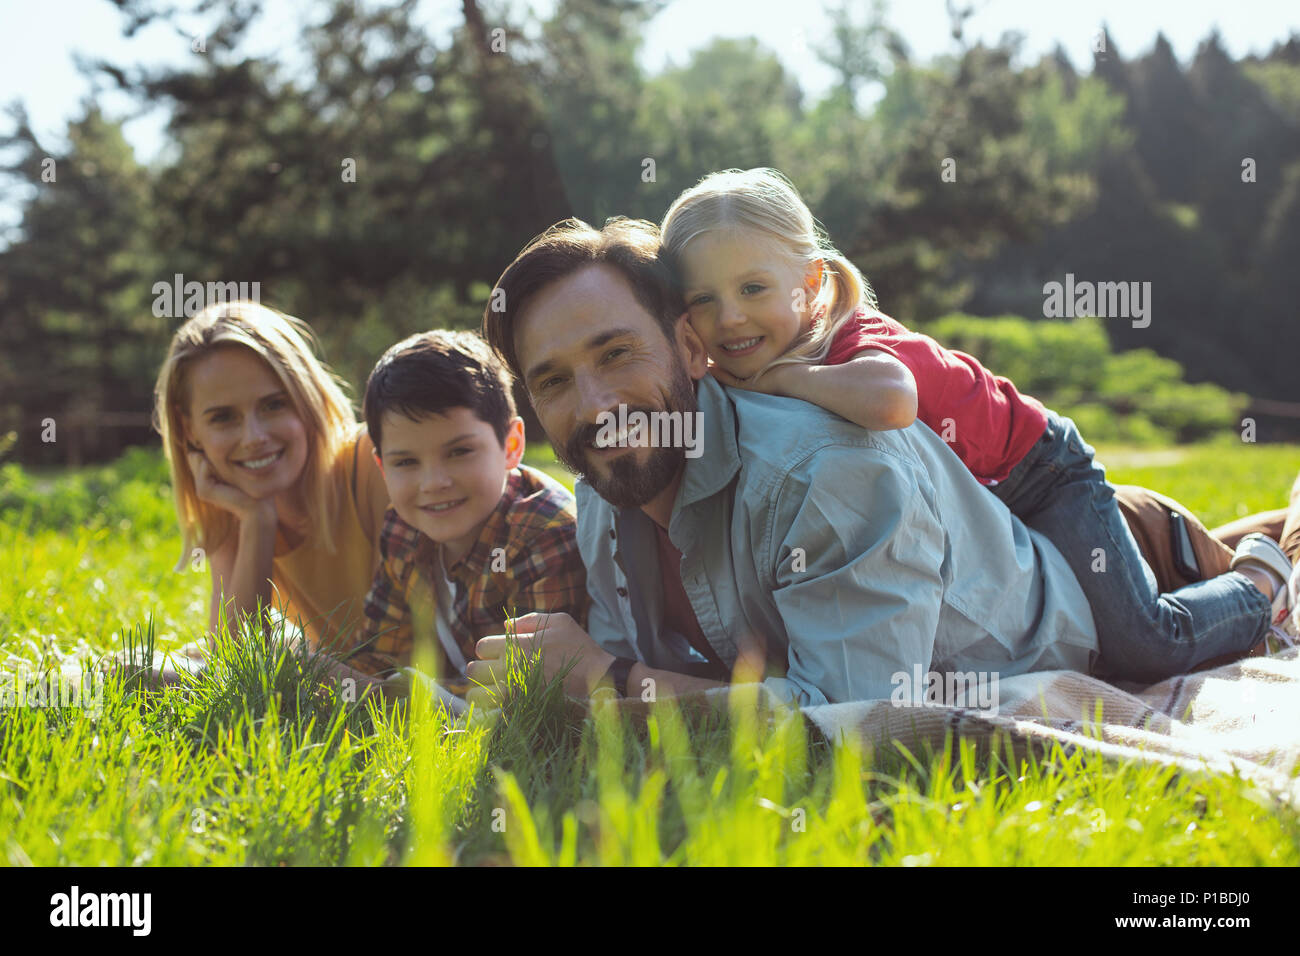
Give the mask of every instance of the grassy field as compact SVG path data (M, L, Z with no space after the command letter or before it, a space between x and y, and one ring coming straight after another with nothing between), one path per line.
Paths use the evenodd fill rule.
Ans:
M391 711L350 703L280 647L224 639L210 671L187 691L159 694L112 682L95 708L9 707L0 710L0 858L12 865L365 864L429 863L752 864L1300 865L1300 816L1263 798L1237 778L1104 763L1094 756L1054 751L1026 761L976 754L958 740L943 753L860 752L830 746L792 719L758 719L744 694L734 694L730 713L681 713L664 701L644 720L585 712L539 681L522 660L496 719L450 721L419 698ZM7 670L56 670L68 655L102 653L153 639L165 647L193 639L206 616L207 572L182 565L164 469L155 454L137 451L112 466L72 475L30 475L11 465L0 468L0 654ZM1234 444L1168 450L1100 449L1113 481L1145 484L1180 499L1212 526L1251 511L1281 507L1300 462L1300 448ZM534 449L528 460L552 468L545 449Z

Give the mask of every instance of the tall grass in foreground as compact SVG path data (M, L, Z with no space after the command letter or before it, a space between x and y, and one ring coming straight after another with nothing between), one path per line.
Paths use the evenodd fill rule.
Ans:
M1094 755L1050 749L1019 761L1000 748L981 754L960 740L935 753L863 749L822 739L795 715L767 712L741 692L722 710L682 710L663 700L642 717L578 706L543 681L536 662L517 655L498 716L452 719L417 689L408 702L353 701L274 633L270 642L227 631L218 636L214 666L196 681L159 691L119 676L103 687L102 711L12 706L0 710L0 860L16 865L530 864L1131 864L1300 865L1300 818L1234 777L1105 762ZM163 490L132 490L132 496L155 504L125 506L106 491L80 514L75 503L46 523L17 495L28 521L0 521L0 653L36 672L71 666L78 643L84 656L154 641L163 648L194 639L206 618L207 574L170 571L176 558ZM1154 470L1149 483L1199 510L1240 499L1276 508L1300 464L1297 448L1250 448L1251 483L1236 473L1214 490L1200 480L1224 457L1221 449L1191 449L1180 463Z
M1107 764L1095 755L1048 749L1019 760L1000 748L981 755L967 742L952 741L938 752L864 751L850 741L824 741L795 713L765 710L751 691L732 694L725 710L682 710L665 700L640 717L598 704L589 714L542 680L539 664L519 654L498 715L451 718L418 689L403 703L352 702L275 639L252 651L248 635L223 635L210 673L160 691L117 675L105 686L101 713L55 708L9 708L0 719L0 852L9 864L641 864L1276 864L1300 864L1300 818L1234 777L1183 773L1161 767ZM148 632L137 628L130 639L144 643Z

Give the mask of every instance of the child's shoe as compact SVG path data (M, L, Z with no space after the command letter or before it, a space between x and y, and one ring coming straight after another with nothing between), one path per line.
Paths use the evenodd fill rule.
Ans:
M1286 587L1290 612L1280 624L1283 631L1295 642L1300 642L1300 565L1296 565L1292 571Z
M1299 569L1294 568L1278 544L1267 536L1259 533L1246 535L1238 544L1229 568L1234 569L1244 564L1266 571L1274 577L1274 593L1271 610L1270 633L1265 636L1266 654L1274 654L1286 648L1300 646L1300 611L1291 595L1300 588Z

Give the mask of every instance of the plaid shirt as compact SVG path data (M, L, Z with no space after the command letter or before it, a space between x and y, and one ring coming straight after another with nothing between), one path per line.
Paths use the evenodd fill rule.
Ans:
M534 611L567 612L585 628L588 603L585 568L576 542L576 510L574 498L564 487L540 471L522 465L508 474L506 489L471 550L445 572L455 586L455 601L449 617L455 641L466 661L476 659L475 644L480 637L503 633L506 618ZM437 543L401 519L391 506L386 513L380 541L382 560L365 603L365 623L357 644L360 650L346 661L349 665L376 675L410 664L416 635L436 648L440 675L452 676L455 671L436 636L435 598L432 575L438 572Z

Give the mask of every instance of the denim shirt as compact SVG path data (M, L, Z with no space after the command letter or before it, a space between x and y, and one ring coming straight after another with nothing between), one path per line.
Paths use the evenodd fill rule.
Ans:
M1044 668L1088 671L1098 645L1091 610L1069 566L1048 539L1027 528L975 479L944 441L920 421L904 429L872 433L809 403L721 386L707 375L696 388L703 432L700 457L688 458L667 530L682 556L680 577L702 631L721 659L731 667L743 649L759 651L769 664L765 683L781 697L806 705L891 697L897 673L979 671L1004 677ZM712 673L706 660L679 634L663 626L664 597L653 522L641 509L615 509L582 481L577 484L578 538L592 600L588 632L606 651L659 668L698 676Z

